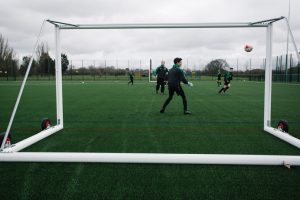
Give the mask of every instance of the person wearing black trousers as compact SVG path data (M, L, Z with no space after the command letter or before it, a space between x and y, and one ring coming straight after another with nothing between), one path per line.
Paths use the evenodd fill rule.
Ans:
M133 86L134 77L132 72L129 72L129 76L130 80L128 83L129 86L130 82Z
M219 92L219 94L224 93L230 88L230 82L233 78L233 67L232 69L231 67L229 72L227 68L227 71L225 72L224 79L224 86Z
M219 69L217 77L217 84L219 88L221 85L221 73Z
M161 62L161 65L156 69L154 73L157 79L156 92L157 95L160 87L161 89L161 94L164 94L165 84L166 79L168 71L168 70L165 66L165 62L163 59Z
M192 87L194 85L190 82L188 82L185 76L184 71L180 68L182 65L182 59L180 58L175 58L173 67L169 70L168 77L168 83L169 95L165 102L164 102L163 106L160 111L160 113L164 113L167 106L170 102L172 99L175 92L179 96L181 96L183 103L184 110L184 114L191 114L191 112L187 110L187 100L184 92L182 88L180 83L182 82L185 84L187 84Z

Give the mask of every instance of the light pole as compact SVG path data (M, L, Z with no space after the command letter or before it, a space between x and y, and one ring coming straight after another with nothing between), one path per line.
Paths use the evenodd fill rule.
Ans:
M287 71L289 63L289 57L288 59L289 55L288 57L289 53L289 29L287 32L287 41L286 56L286 60L285 73L286 77L285 78L285 82L287 82L287 78L288 76ZM290 23L290 0L289 0L288 15L288 23Z

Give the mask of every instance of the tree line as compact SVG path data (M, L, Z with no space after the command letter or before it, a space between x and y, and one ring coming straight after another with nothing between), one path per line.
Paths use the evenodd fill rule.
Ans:
M4 38L4 37L0 32L0 76L5 77L5 76L10 77L24 76L26 72L28 66L30 62L31 56L24 56L19 67L18 58L16 57L16 53L13 48L9 46L8 40ZM50 56L47 43L39 44L35 53L35 57L33 60L30 72L30 75L35 75L46 76L55 74L55 60ZM67 71L69 64L68 58L66 54L61 54L62 68L63 72Z
M21 61L20 66L16 57L16 53L13 48L8 45L8 40L4 38L0 32L0 77L11 77L24 76L25 74L31 58L31 56L24 56ZM61 55L62 67L62 71L64 75L83 75L100 76L113 75L117 76L126 75L130 69L126 68L117 68L114 66L95 66L91 65L87 67L75 67L70 65L67 55L63 53ZM55 60L50 56L48 46L45 42L38 45L32 64L31 70L29 75L44 76L51 76L55 75ZM224 68L228 68L229 66L225 59L215 59L206 64L203 70L199 70L195 71L196 74L207 75L216 75L220 71L223 75L224 71ZM261 69L256 68L251 70L241 71L236 72L242 75L243 74L263 74L265 69ZM291 66L287 69L289 73L300 73L300 66ZM148 76L148 70L143 70L141 71L137 69L133 71L139 71L141 74L141 76ZM192 71L187 69L187 75L191 75ZM277 66L273 73L278 73Z
M41 43L37 48L36 55L36 59L33 59L32 65L31 68L30 75L39 75L43 77L44 76L54 75L55 73L55 59L51 58L49 54L49 52L47 44L43 43ZM21 75L25 74L31 58L31 56L25 56L22 58L22 62L19 70ZM69 65L69 61L67 55L63 53L61 55L62 68L62 72L68 71L67 70Z
M14 73L16 74L18 70L16 55L16 54L13 48L9 46L8 41L8 40L3 37L1 33L0 36L0 76L9 76L9 75Z

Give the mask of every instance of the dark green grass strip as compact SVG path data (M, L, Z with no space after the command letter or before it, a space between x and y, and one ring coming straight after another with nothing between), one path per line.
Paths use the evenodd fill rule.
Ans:
M0 184L1 190L0 198L5 200L8 199L288 199L297 199L300 193L299 188L300 183L299 178L299 167L289 170L282 167L248 166L223 166L179 165L170 165L104 164L48 164L44 163L20 164L12 164L0 164L1 180Z
M217 95L217 88L213 82L196 82L194 88L184 87L188 98L189 106L193 113L193 116L183 116L182 111L182 105L180 97L175 97L164 115L157 113L167 96L156 95L154 91L154 85L140 82L133 86L128 86L123 82L88 82L84 84L76 82L67 82L64 86L64 107L65 129L51 137L30 147L25 151L40 151L47 143L51 143L51 147L46 151L84 151L87 142L91 137L97 140L89 150L95 152L128 152L195 153L225 153L248 154L299 154L299 150L262 131L263 121L263 84L258 83L238 82L234 83L226 95ZM50 81L39 85L35 82L26 87L12 132L16 141L26 138L40 130L40 119L46 117L55 118L55 97L54 84ZM3 115L8 118L18 87L14 85L2 85L1 89L6 93L11 94L10 98L2 99L1 105L12 105L3 107ZM298 130L297 116L292 108L285 111L290 113L291 130ZM286 86L294 93L298 86ZM274 96L275 105L281 103L285 98L277 103L276 100L282 98ZM294 95L293 102L296 106L298 96ZM273 89L276 91L276 84Z
M166 97L154 94L154 85L141 82L131 88L124 83L90 83L84 84L64 84L64 105L65 129L58 133L30 147L25 151L120 152L204 153L279 154L299 155L299 150L262 131L263 109L263 83L234 82L227 95L216 95L217 89L215 82L196 82L194 89L185 87L185 89L193 116L183 116L181 98L175 97L164 115L157 113ZM298 167L289 170L283 167L255 166L218 166L196 165L150 165L128 164L90 164L42 163L0 163L0 199L190 199L298 199L300 192L300 172ZM53 83L35 84L27 86L13 128L15 141L23 139L40 130L40 119L47 116L53 119L55 115L55 92ZM298 113L299 91L298 86L291 86L274 85L273 106L282 110L273 111L274 123L276 122L276 112L281 113L288 119L294 134L299 136L299 117ZM1 130L6 127L19 86L0 84ZM277 92L282 92L282 86L285 94L280 96ZM293 98L285 98L288 94L293 94ZM288 105L283 103L288 99Z

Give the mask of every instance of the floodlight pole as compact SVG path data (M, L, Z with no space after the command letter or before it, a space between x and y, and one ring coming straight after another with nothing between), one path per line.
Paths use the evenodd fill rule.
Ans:
M289 22L287 18L285 18L286 23L289 33L291 40L293 44L294 49L298 60L298 64L300 64L300 56L296 43L292 32L290 26Z
M152 66L152 59L150 59L149 70L149 74L148 79L149 77L149 82L151 82L151 78Z
M289 36L290 34L288 29L287 34L287 41L286 56L286 61L285 74L286 76L285 81L287 82L288 73L287 72L288 67L289 63L288 55L289 53ZM290 19L290 0L289 1L289 5L288 16L287 20L289 23Z
M56 78L56 93L57 119L57 124L62 126L63 128L63 109L62 90L62 74L61 59L61 55L60 36L60 29L58 25L55 25L55 41L56 47L55 60Z

